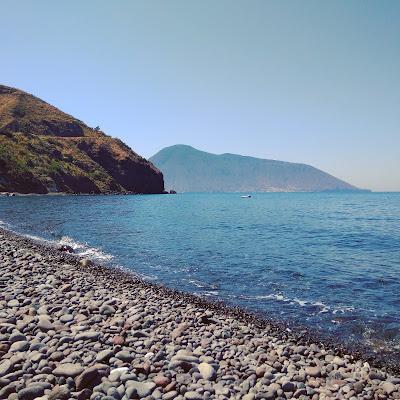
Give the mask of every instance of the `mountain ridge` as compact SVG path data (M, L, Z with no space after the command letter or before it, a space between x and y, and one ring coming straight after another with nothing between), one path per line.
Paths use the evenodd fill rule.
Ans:
M37 97L16 88L0 85L0 192L37 193L41 194L62 192L73 193L162 193L164 189L163 175L153 164L137 154L119 139L108 136L98 128L91 128L81 121L66 113Z
M293 192L304 191L308 192L319 191L357 191L361 190L350 184L310 165L301 163L294 163L286 161L265 159L244 155L240 155L229 153L215 154L199 150L191 146L181 144L167 147L148 159L163 171L166 188L184 192Z

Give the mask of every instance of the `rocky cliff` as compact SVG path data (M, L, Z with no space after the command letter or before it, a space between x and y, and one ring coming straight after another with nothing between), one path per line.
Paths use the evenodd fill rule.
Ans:
M155 193L162 193L164 189L163 175L153 164L137 154L121 141L106 135L98 129L91 128L78 120L34 96L17 89L0 85L0 191L27 193L46 193L55 192L78 193L108 193L112 192Z

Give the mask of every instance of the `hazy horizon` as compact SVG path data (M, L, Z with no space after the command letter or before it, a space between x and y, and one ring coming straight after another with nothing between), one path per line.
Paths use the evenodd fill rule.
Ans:
M103 1L56 3L47 0L14 2L6 0L2 4L2 21L0 32L4 39L0 44L3 59L0 68L1 83L30 92L92 126L99 125L107 134L120 138L140 154L148 158L167 146L185 144L214 154L229 153L309 164L358 187L379 191L400 191L400 27L400 3L395 1L375 2L370 1L321 3L317 1L292 2L254 1L249 3L215 2L188 3L180 1L160 2L127 2L110 3Z

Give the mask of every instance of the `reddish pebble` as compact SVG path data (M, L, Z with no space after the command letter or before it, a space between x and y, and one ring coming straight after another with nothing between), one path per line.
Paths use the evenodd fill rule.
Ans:
M113 337L113 341L112 339L114 345L123 345L125 340L124 339L123 337L118 335L118 336Z
M156 375L153 379L153 381L157 386L165 388L170 382L170 379L167 377L161 374L160 375Z

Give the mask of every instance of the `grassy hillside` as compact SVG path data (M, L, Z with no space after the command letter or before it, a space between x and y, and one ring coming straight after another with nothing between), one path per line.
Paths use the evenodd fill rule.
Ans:
M149 162L138 155L122 142L86 125L80 121L37 98L20 90L0 85L0 191L10 191L22 193L46 193L50 192L89 193L127 192L142 193L162 193L164 188L162 173Z

